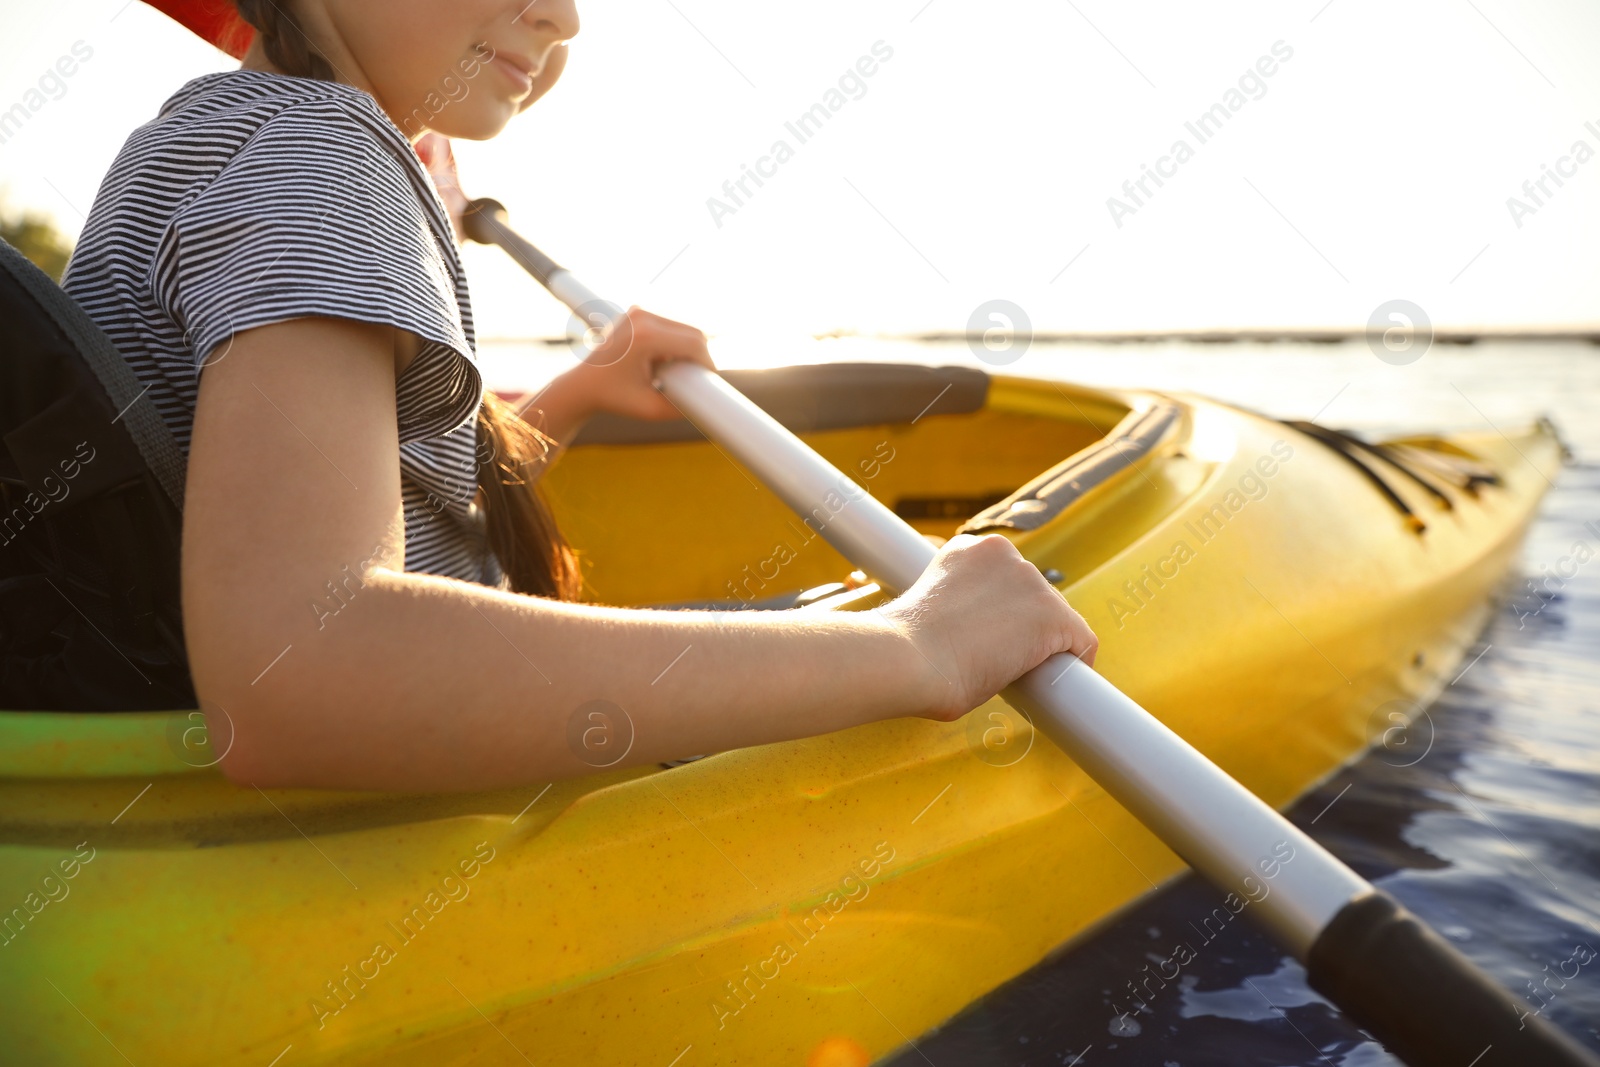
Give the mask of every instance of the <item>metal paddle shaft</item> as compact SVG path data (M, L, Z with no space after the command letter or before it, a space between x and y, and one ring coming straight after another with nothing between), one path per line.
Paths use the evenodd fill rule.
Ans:
M1600 1060L1509 995L1449 944L1254 795L1088 666L1069 654L1056 654L1001 693L1109 793L1216 887L1237 897L1307 967L1310 982L1414 1067L1520 1067L1529 1064L1600 1066ZM699 365L675 360L659 368L656 384L695 426L757 475L844 556L895 592L911 587L937 553L925 538L721 377ZM509 228L500 204L477 200L466 218L469 237L502 246L589 326L604 326L622 313Z
M1304 959L1319 932L1345 904L1372 887L1077 658L1063 652L1049 658L1001 693L1111 794L1214 884L1245 899L1258 897L1264 884L1271 890L1251 907L1295 955ZM895 592L911 587L937 552L925 538L719 376L697 365L674 361L657 372L663 391L704 433L757 474L791 507L814 521L820 534L847 558Z

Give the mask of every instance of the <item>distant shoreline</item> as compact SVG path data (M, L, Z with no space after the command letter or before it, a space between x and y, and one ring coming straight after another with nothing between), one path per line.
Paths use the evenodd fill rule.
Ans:
M1030 343L1042 345L1102 344L1134 344L1172 342L1207 344L1287 342L1317 344L1336 344L1366 340L1365 330L1264 329L1256 330L1133 331L1119 332L1041 332L1032 334ZM1438 330L1433 337L1433 343L1467 346L1482 342L1564 342L1600 345L1600 328L1551 330ZM869 340L929 344L982 343L983 334L958 331L936 331L901 334L870 334L837 331L813 335L814 340ZM484 337L479 344L523 344L566 346L569 338L561 337Z
M1034 333L1031 339L1034 344L1185 342L1190 343L1286 342L1332 344L1366 340L1366 331L1336 329L1324 330L1282 329L1256 330L1138 331L1090 333ZM1519 330L1439 330L1434 333L1433 344L1471 345L1483 341L1543 341L1580 342L1600 345L1600 329L1586 330L1561 329L1545 331ZM982 335L957 331L935 331L894 338L926 343L952 343L983 339Z

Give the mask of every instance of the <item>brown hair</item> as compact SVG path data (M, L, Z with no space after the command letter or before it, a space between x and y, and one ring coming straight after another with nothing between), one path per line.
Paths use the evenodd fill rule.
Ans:
M485 506L488 544L514 592L563 600L578 600L583 586L576 555L562 535L538 486L537 471L559 443L528 423L492 391L486 391L477 415L477 478ZM240 16L257 31L267 58L281 71L292 75L336 82L335 69L308 39L286 0L234 0Z

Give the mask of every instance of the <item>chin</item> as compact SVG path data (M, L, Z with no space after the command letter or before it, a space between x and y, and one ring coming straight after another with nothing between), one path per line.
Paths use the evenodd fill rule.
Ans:
M434 119L430 126L432 130L452 139L483 140L491 139L503 131L519 110L514 102L493 101L492 106L474 108L470 110L458 107L448 108Z

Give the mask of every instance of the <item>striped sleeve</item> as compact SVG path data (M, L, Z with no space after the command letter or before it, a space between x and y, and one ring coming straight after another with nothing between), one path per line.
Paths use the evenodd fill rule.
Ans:
M332 100L297 103L265 121L210 183L174 213L157 244L149 282L155 300L185 333L186 345L200 364L240 331L306 316L328 316L391 326L414 334L424 343L400 385L399 428L401 442L436 435L462 423L479 405L482 386L445 250L451 239L434 195L402 136L367 116Z

